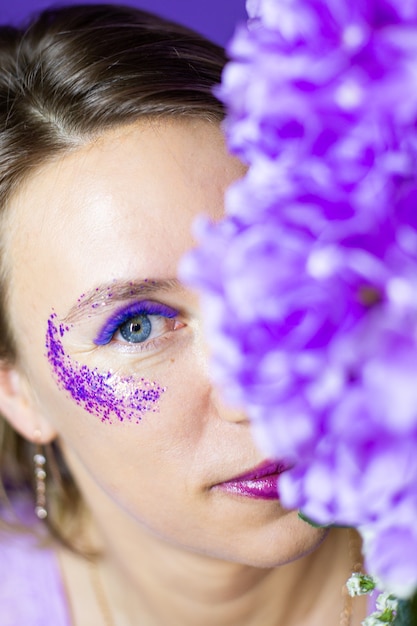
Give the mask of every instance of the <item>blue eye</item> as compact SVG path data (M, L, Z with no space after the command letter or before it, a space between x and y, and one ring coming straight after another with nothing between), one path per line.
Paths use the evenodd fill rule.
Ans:
M178 311L161 303L150 301L142 301L128 304L124 307L116 311L105 323L94 340L95 345L106 345L112 341L118 335L125 341L132 344L138 344L146 342L153 335L159 335L169 329L174 329L176 324L175 319L178 315Z
M148 315L146 314L141 314L127 321L120 326L119 329L121 335L127 342L134 343L140 343L146 341L150 337L152 330L152 324Z

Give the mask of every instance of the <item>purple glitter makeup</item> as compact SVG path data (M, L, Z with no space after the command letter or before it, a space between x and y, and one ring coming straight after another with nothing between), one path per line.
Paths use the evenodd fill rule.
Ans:
M145 412L156 412L158 408L158 401L166 389L153 382L135 376L121 377L110 372L102 373L96 368L92 369L73 360L65 352L61 339L70 328L61 324L57 325L57 316L54 312L49 318L46 336L47 357L59 387L67 391L79 406L83 407L86 411L99 417L102 422L112 423L115 416L119 422L125 421L138 423Z

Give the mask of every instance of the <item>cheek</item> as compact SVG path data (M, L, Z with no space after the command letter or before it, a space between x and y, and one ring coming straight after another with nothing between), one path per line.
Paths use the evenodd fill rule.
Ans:
M109 372L101 372L96 368L92 369L75 361L66 354L61 340L67 329L62 325L57 325L55 313L49 318L46 339L47 358L51 366L54 378L59 388L68 392L75 403L88 412L99 417L102 422L113 423L113 420L139 423L143 413L159 411L159 401L166 388L162 387L155 382L136 376L121 377Z

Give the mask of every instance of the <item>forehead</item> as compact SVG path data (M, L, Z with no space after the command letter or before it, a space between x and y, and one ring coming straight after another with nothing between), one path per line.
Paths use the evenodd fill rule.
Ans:
M227 153L220 128L208 122L189 120L177 121L140 122L129 127L108 131L97 139L44 166L29 180L10 205L10 220L6 244L8 251L12 301L32 294L32 300L43 297L48 306L54 305L53 299L67 307L84 291L109 280L125 278L162 278L175 275L175 267L182 253L193 245L190 229L195 215L205 213L217 220L223 214L223 194L228 185L243 173L243 166Z

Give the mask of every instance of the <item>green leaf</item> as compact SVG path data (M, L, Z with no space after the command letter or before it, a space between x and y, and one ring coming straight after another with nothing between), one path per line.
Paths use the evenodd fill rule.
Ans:
M351 526L349 526L338 524L320 524L316 522L307 516L301 511L299 509L298 513L298 517L302 520L307 523L311 526L315 528L351 528Z
M387 608L381 614L379 618L381 622L391 624L393 623L393 620L394 614L392 610Z
M325 525L319 524L309 518L300 511L298 511L298 516L301 520L305 522L311 526L315 528L327 528L328 526L329 525Z
M417 593L411 599L407 600L399 600L398 606L398 610L397 615L393 623L393 626L417 626Z

